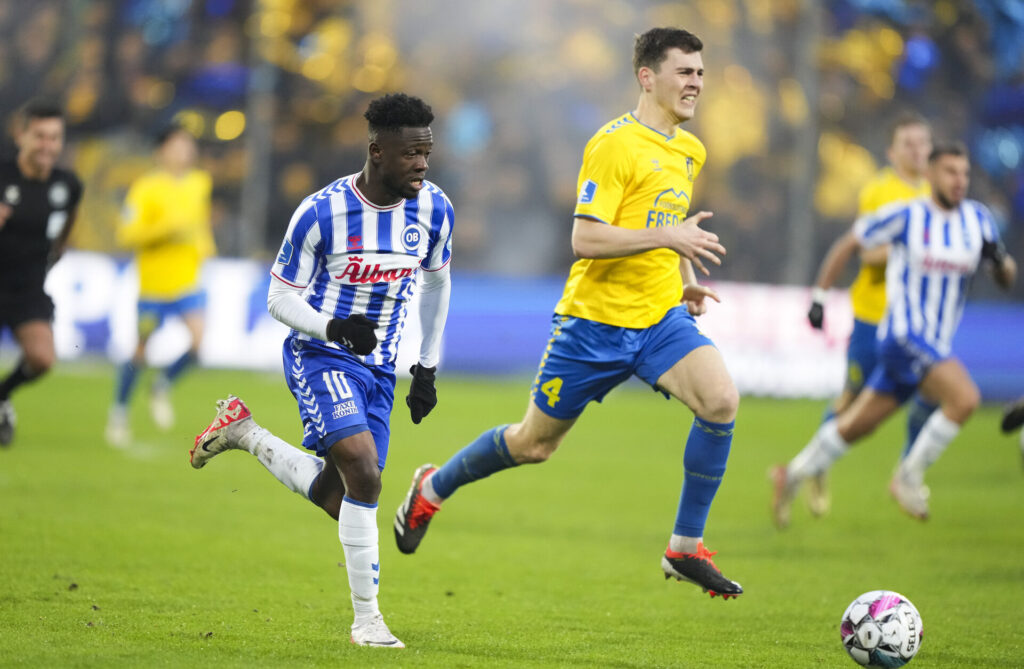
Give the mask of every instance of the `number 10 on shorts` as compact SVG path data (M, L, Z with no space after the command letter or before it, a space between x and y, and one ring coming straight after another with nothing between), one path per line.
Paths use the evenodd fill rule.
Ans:
M331 396L333 402L337 404L340 400L350 398L353 394L346 380L344 373L338 370L332 370L329 372L325 371L322 376L327 389Z

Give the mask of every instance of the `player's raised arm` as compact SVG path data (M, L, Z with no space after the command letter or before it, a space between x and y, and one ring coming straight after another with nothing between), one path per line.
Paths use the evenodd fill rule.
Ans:
M699 212L684 221L681 225L634 229L613 226L593 219L579 216L574 218L572 237L572 247L576 257L596 259L625 257L660 248L667 248L690 260L705 274L709 273L700 259L704 258L717 265L721 265L721 259L715 254L724 255L727 249L719 243L718 235L699 228L700 222L713 215L709 212Z

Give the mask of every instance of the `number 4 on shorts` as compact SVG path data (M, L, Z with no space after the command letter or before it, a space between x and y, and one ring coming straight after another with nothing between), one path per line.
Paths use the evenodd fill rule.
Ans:
M540 386L540 389L548 399L548 407L554 407L560 399L559 393L562 386L562 379L559 377L555 377Z

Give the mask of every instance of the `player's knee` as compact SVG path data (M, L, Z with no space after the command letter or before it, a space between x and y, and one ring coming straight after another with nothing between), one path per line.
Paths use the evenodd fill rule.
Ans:
M33 374L37 376L46 373L53 365L55 361L55 354L52 349L40 348L31 348L25 351L25 360L27 365Z
M701 406L695 410L696 415L703 419L719 423L728 423L736 419L739 403L739 394L735 387L730 384L728 387L702 397Z
M944 409L951 419L958 423L963 424L970 417L980 404L981 399L979 389L972 383L960 389L956 396L947 405Z
M532 440L524 445L513 454L514 459L521 464L532 464L544 462L548 460L557 448L560 440Z

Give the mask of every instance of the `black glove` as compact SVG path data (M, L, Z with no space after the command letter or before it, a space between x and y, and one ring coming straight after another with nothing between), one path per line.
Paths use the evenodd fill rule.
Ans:
M417 363L410 368L412 376L409 393L406 398L406 403L410 410L411 418L414 424L419 424L424 417L437 405L437 399L435 385L435 375L436 367L424 367Z
M329 340L340 344L358 355L369 355L377 346L377 338L375 332L375 324L362 314L356 314L343 319L334 318L330 320L327 327L327 336Z
M823 315L824 311L823 306L820 302L813 301L807 315L808 319L812 327L816 329L822 329L823 323Z
M983 241L981 253L982 258L988 259L997 267L1001 266L1007 255L1005 247L1001 241Z

